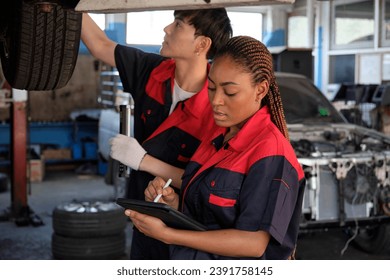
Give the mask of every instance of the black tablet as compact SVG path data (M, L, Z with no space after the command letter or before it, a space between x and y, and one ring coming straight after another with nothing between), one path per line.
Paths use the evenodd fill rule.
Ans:
M156 217L160 219L167 225L174 228L181 229L193 230L204 231L207 229L205 226L189 217L165 204L156 202L151 202L139 200L123 198L117 198L116 203L126 209L130 209L145 214Z

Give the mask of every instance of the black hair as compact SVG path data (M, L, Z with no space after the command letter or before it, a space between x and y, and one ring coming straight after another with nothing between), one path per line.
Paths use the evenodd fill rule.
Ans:
M212 40L211 46L207 54L207 59L212 59L221 47L225 45L228 40L232 37L233 33L229 17L225 8L217 8L213 9L208 9L186 10L175 10L174 13L175 18L178 17L188 20L188 23L194 26L195 30L195 35L202 35L208 37Z

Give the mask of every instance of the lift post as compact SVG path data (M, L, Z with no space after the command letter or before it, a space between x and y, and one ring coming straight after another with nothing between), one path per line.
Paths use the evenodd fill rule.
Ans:
M27 129L28 125L27 118L27 91L24 90L12 89L11 108L11 148L11 205L10 209L1 220L13 220L19 226L26 226L31 224L35 226L43 225L42 220L36 215L33 212L28 205L28 198L27 157Z
M27 101L27 92L22 90L12 89L12 93L13 101L11 107L11 182L11 215L18 219L25 216L28 211L27 196L27 117L26 113Z

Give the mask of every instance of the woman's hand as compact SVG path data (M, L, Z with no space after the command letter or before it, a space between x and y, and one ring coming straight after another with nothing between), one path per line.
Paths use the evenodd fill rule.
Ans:
M179 197L175 192L173 188L169 187L163 189L163 185L164 186L166 182L161 178L160 177L156 177L153 181L150 181L147 187L144 192L146 201L154 201L158 194L162 194L162 196L158 202L164 203L170 206L175 209L178 209L179 201Z
M133 224L139 231L148 236L161 241L165 243L169 244L167 238L169 236L168 231L171 229L163 223L160 219L131 210L127 209L125 213L132 221Z

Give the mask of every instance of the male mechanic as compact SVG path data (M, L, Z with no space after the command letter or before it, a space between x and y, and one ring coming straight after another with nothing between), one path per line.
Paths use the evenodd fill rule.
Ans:
M223 7L216 9L180 10L174 11L174 21L164 28L165 35L159 55L145 52L136 48L121 45L109 39L87 14L83 15L81 38L93 56L118 69L123 86L125 91L131 93L135 103L134 112L134 138L122 135L118 135L111 140L111 157L132 168L127 194L129 198L144 200L144 191L148 184L155 176L138 170L140 162L146 153L162 161L179 168L184 168L199 145L204 131L213 125L212 111L208 100L207 85L207 78L209 67L209 61L220 47L232 36L232 28L226 11ZM134 228L130 255L130 259L169 259L168 246L159 241L147 237Z

